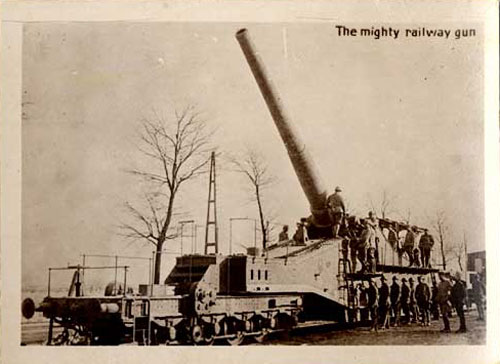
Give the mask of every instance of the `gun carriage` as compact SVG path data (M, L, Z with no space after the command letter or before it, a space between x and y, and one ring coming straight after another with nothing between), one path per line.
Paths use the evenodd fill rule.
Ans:
M355 283L386 273L402 276L430 274L438 270L384 264L379 260L374 273L352 271L350 262L342 252L343 237L332 238L332 222L327 206L327 192L316 166L285 108L246 29L236 32L236 37L270 112L287 151L299 182L310 205L311 214L307 219L307 231L310 239L307 244L297 245L289 241L266 247L260 255L254 249L247 255L193 254L177 257L175 266L161 285L141 284L137 293L130 291L125 282L120 290L116 285L108 286L102 295L85 296L81 289L84 270L95 268L82 265L64 268L75 270L67 297L52 297L50 291L50 279L48 295L38 306L29 298L22 303L22 313L30 319L37 310L50 320L48 344L77 344L114 345L126 343L153 344L211 344L216 340L223 340L231 344L241 344L246 337L261 341L271 332L291 330L302 322L322 320L344 323L354 319L359 308L353 294ZM63 333L53 338L53 325L63 326ZM384 218L380 223L381 229L395 222ZM124 272L126 277L127 267L122 265Z

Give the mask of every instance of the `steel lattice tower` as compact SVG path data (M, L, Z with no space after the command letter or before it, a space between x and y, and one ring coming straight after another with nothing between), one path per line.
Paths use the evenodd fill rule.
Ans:
M209 247L214 247L214 251L210 254L218 254L218 231L217 220L216 197L216 175L215 156L215 152L211 152L210 165L209 190L208 198L207 215L206 225L205 244L205 248L204 253L208 254ZM213 231L213 240L209 240L209 233ZM213 229L210 229L210 226L213 226Z

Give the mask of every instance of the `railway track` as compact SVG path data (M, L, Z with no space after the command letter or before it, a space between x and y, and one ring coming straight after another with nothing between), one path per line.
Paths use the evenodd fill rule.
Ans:
M21 326L21 345L43 345L47 339L49 325L47 321L39 321L35 322L23 322ZM329 321L310 321L305 323L301 323L296 327L289 331L289 335L298 336L304 336L315 333L337 331L338 331L353 327L347 325ZM53 331L53 335L56 336L62 332L62 328L55 325ZM275 332L270 335L269 339L276 339L283 332ZM251 345L260 345L257 343L251 343Z

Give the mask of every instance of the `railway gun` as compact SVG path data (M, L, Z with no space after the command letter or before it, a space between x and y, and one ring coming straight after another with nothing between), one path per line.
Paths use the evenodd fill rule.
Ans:
M354 271L351 260L345 254L346 231L341 229L338 237L333 237L332 222L327 205L327 191L322 182L319 171L289 116L279 95L266 70L262 60L246 29L236 32L236 37L282 139L299 182L310 205L310 214L305 224L310 241L298 244L292 240L281 242L264 248L260 251L250 248L246 254L190 254L177 257L175 266L161 285L143 284L136 293L126 285L127 266L111 267L123 269L125 279L121 288L114 281L99 295L85 295L81 288L85 270L100 268L82 265L62 268L75 271L66 297L53 297L49 288L47 297L37 306L29 297L21 303L23 316L30 319L37 310L49 319L48 345L117 345L122 344L161 345L165 344L208 345L222 341L232 345L240 345L246 338L261 342L271 333L289 331L301 323L324 321L343 323L359 321L362 308L356 298L355 285L384 274L391 274L401 278L420 275L433 275L438 269L403 266L399 263L386 264L385 254L388 250L394 256L397 247L382 237L379 246L376 267L370 273L365 270ZM386 219L380 219L381 231L397 225L401 229L410 229L407 225ZM54 325L62 327L63 331L54 337L53 332Z

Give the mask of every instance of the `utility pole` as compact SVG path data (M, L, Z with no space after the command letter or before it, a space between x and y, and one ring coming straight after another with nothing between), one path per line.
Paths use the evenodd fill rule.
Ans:
M215 156L215 152L211 152L210 165L209 188L208 199L207 214L205 236L205 246L204 253L209 254L209 248L213 246L213 251L211 254L218 254L218 231L217 220L216 197L216 177ZM213 240L209 240L209 232L213 232ZM213 226L213 229L210 229L210 226Z

